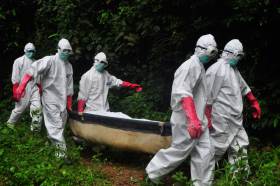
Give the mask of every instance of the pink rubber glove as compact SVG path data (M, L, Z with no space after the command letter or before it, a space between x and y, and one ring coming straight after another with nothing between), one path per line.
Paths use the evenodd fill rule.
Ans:
M185 112L187 120L188 120L188 124L187 129L192 139L200 137L202 133L202 129L201 124L197 116L193 99L192 97L185 97L181 99L182 105L182 107Z
M205 112L206 117L207 117L208 123L208 127L210 130L213 126L212 125L211 112L212 114L212 105L206 105Z
M81 115L82 115L82 114L84 111L84 107L86 103L86 101L81 99L79 100L78 101L78 114Z
M257 100L252 93L253 92L249 92L246 96L247 99L250 103L253 110L252 115L254 119L260 119L261 115L261 109Z
M25 74L20 84L16 90L15 95L15 99L19 101L20 101L21 97L25 96L24 95L25 89L27 85L27 83L31 80L32 76L28 74Z
M12 91L13 89L13 93L12 100L13 100L17 102L18 100L16 98L16 91L19 85L19 83L15 83L14 85L13 83L13 87Z
M72 111L72 96L67 96L67 109L71 111Z
M138 84L134 84L129 82L123 81L124 82L120 85L123 87L129 87L131 89L135 89L136 92L138 92L142 91L142 87Z

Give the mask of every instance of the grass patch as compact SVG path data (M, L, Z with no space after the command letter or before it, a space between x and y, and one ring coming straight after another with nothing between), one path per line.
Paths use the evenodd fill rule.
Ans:
M55 148L47 139L45 131L41 132L45 134L31 134L28 122L24 122L17 126L15 130L8 129L3 123L0 126L0 180L0 185L56 185L111 185L107 178L95 167L85 166L80 162L80 149L71 140L67 138L68 153L68 157L73 161L73 165L66 165L63 160L58 159L54 156Z

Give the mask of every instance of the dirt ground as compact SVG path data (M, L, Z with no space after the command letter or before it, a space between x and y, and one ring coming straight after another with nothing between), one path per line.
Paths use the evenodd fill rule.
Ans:
M119 151L119 150L107 148L101 150L99 149L97 153L95 148L93 149L89 147L82 151L81 155L83 159L82 162L88 166L98 166L102 172L106 175L114 186L138 186L140 181L144 180L145 174L145 167L149 161L152 156L150 155L132 152Z
M104 164L101 169L108 177L113 184L115 186L131 186L140 185L136 183L140 182L139 181L144 179L144 170L140 168L135 167L127 166L123 164L113 164L109 162L109 163Z
M97 166L109 179L114 186L139 186L141 181L142 183L145 178L145 168L151 159L152 159L153 155L133 152L129 152L102 146L101 147L93 146L88 146L82 151L81 155L83 163L88 166ZM190 177L189 172L189 164L181 164L176 170L183 171L186 175L186 176ZM163 180L164 186L168 186L173 185L171 177L172 173L166 176L165 176Z

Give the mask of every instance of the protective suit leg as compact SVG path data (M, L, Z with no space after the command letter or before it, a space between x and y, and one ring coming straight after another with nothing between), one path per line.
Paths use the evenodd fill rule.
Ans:
M191 152L194 146L196 141L191 139L188 133L187 134L187 129L185 121L185 116L183 112L180 114L173 112L171 117L172 131L172 142L171 147L170 147L166 149L162 149L155 155L146 168L146 173L147 171L148 176L151 180L159 178L167 174L173 170L183 162L188 156ZM175 122L179 120L179 116L182 120L179 122ZM175 118L177 117L178 119Z
M225 118L221 116L214 110L214 112L212 112L213 126L210 135L211 144L215 155L215 160L216 164L219 160L221 160L224 155L227 151L235 135L235 133L233 133L235 130L232 131L230 126L230 122Z
M227 150L229 146L229 145L226 141L223 143L217 139L212 137L210 137L211 142L213 151L215 155L214 161L217 162L222 159L222 158L227 151Z
M40 99L39 91L35 91L32 95L30 101L30 115L32 119L31 127L31 131L37 131L37 132L41 131L42 121L42 109Z
M29 101L25 100L21 100L21 101L15 103L15 108L13 109L9 119L7 122L9 124L10 124L14 125L19 119L22 114L29 105Z
M226 153L228 149L230 144L229 145L229 140L230 136L225 132L218 130L215 129L215 125L214 128L210 134L210 139L212 152L214 153L214 158L212 158L210 163L211 165L216 164L218 167L220 161Z
M210 161L211 157L210 150L210 145L208 129L199 139L192 139L187 131L185 114L181 111L179 112L173 112L171 117L172 129L172 142L171 146L167 149L162 149L155 155L146 168L146 172L151 180L157 180L163 176L167 174L173 170L183 162L190 154L193 156L191 166L192 175L192 179L195 185L201 185L198 183L208 183L205 185L211 185L210 175L214 167L210 168L210 164L204 161ZM198 179L200 181L195 183ZM200 168L202 170L196 170Z
M228 157L229 163L233 165L233 171L236 172L243 170L247 172L248 175L250 170L250 168L249 167L247 153L247 147L249 144L249 140L246 132L244 128L241 128L233 140L228 150Z
M64 129L65 124L67 116L67 112L66 110L62 112L60 111L58 106L53 104L45 104L43 108L44 122L45 120L45 126L47 130L49 139L55 144L58 149L58 150L55 155L57 156L55 157L61 158L65 157L66 147L66 145L65 140L63 135Z
M208 128L206 128L201 137L200 137L191 154L191 174L192 180L194 185L200 185L198 186L205 185L211 185L212 182L214 178L214 171L215 167L214 156L214 152L211 146L209 138L209 132Z

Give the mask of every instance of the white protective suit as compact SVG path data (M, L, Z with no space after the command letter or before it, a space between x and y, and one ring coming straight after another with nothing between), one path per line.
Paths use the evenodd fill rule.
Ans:
M194 185L211 185L213 177L214 163L210 161L214 156L211 150L209 135L209 131L207 125L207 120L204 114L207 96L206 93L205 70L203 65L200 61L198 56L205 51L197 47L196 46L195 54L181 65L175 72L171 96L171 106L173 111L170 121L172 125L172 145L167 149L162 149L155 155L146 168L146 172L151 180L155 182L161 177L169 173L182 163L190 154L191 157L191 175ZM183 109L181 103L182 98L189 96L193 97L194 102L197 115L201 123L203 132L200 138L194 139L191 138L187 130L188 121L187 120ZM207 47L211 45L216 48L216 43L212 35L208 34L208 35L201 36L197 43L197 46Z
M118 79L107 71L105 70L101 73L96 70L95 66L101 61L108 63L105 55L102 51L101 53L98 53L95 57L95 62L92 68L89 70L81 77L79 89L78 100L85 100L86 102L86 106L84 112L101 111L109 111L109 104L107 99L109 90L112 87L120 87L120 86L123 82L122 80Z
M244 96L251 91L247 84L236 67L231 67L228 61L231 57L230 53L224 51L220 59L209 68L206 73L207 89L209 91L207 103L208 105L212 105L212 124L213 128L210 133L212 145L215 149L215 157L216 161L220 160L228 149L228 158L230 163L234 164L238 158L240 152L247 162L247 152L246 148L249 144L248 136L242 125L243 119L242 113L243 109L243 105L242 96ZM227 43L224 50L232 52L243 52L243 47L239 40L235 39Z
M41 129L42 114L42 110L40 98L39 89L36 83L38 83L39 79L37 76L36 78L30 82L26 88L24 95L21 99L21 100L15 103L15 108L13 109L9 119L7 122L8 124L13 125L16 123L22 114L26 109L26 108L30 106L30 115L32 119L31 126L31 131L40 131ZM34 62L35 61L23 55L15 60L13 66L12 76L11 80L13 84L13 85L18 84L20 83L24 75ZM25 45L24 52L31 50L35 51L35 46L31 43L29 43Z
M43 91L42 96L43 112L45 124L48 134L48 136L54 144L55 144L63 151L61 154L57 154L57 156L62 157L66 149L66 145L65 140L63 135L64 129L67 119L67 112L66 108L67 96L73 95L73 72L72 65L67 61L62 61L59 56L59 52L55 54L57 55L47 56L35 62L31 69L28 72L28 74L34 77L38 74L42 75L42 87ZM58 46L61 50L65 49L72 50L71 46L68 40L64 39L61 39L58 44Z

